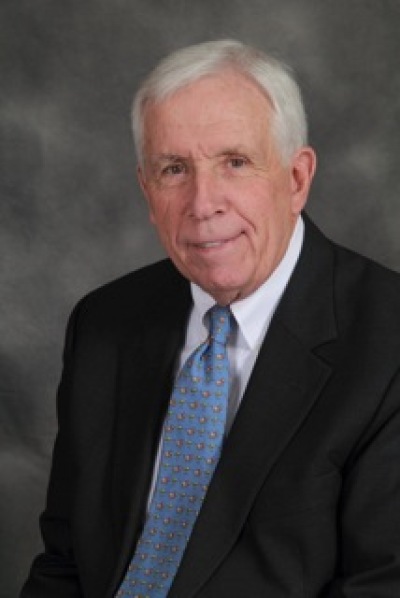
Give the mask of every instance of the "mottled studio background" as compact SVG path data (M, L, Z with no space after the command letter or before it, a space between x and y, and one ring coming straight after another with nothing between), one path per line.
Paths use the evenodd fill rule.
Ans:
M308 210L328 235L400 271L399 205L400 103L400 0L95 0L0 0L0 151L1 155L0 242L1 297L0 344L0 598L15 598L34 554L41 546L36 520L43 505L55 426L55 394L66 318L76 300L93 287L161 256L161 250L147 222L146 211L135 181L135 162L129 129L129 105L136 83L161 56L178 46L219 37L236 37L274 52L294 66L304 91L310 121L311 141L319 152L319 170Z

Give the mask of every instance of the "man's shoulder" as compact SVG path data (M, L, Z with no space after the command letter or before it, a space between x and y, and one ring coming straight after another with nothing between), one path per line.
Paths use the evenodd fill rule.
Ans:
M361 334L368 344L375 340L385 343L387 349L397 353L400 349L400 274L380 264L372 259L340 245L332 243L334 257L333 284L335 299L337 322L340 330L353 334Z
M307 236L311 239L312 251L318 253L327 249L332 255L333 260L334 284L336 288L341 287L354 295L360 295L365 299L378 295L385 301L398 300L400 293L400 274L364 255L335 242L327 238L308 217L306 223Z
M101 327L111 323L113 327L118 326L118 321L122 326L129 320L137 320L147 315L170 311L173 305L180 302L186 304L190 295L190 287L187 280L182 276L169 259L165 259L150 265L145 266L107 283L93 290L83 297L75 307L74 312L79 315L79 319Z
M400 337L400 274L382 265L371 259L326 238L312 222L308 219L306 223L307 241L307 259L303 265L301 272L303 276L308 276L307 271L310 267L314 269L312 288L314 293L321 294L328 300L327 287L333 295L335 314L340 329L345 330L360 328L379 331L383 334Z
M144 266L115 279L91 291L86 297L87 299L94 300L118 299L133 295L139 297L153 296L157 292L168 290L169 287L177 285L186 284L186 281L176 268L170 259L164 259L157 262Z
M336 266L335 270L337 286L345 288L355 296L358 296L361 302L377 302L381 305L387 305L392 304L398 311L400 296L400 274L373 260L356 252L336 244L334 246Z

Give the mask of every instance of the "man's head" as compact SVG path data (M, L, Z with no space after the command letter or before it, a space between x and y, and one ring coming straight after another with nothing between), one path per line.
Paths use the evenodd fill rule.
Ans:
M179 51L164 60L150 75L139 90L134 102L133 117L135 140L139 162L139 179L149 205L151 218L169 255L182 273L212 295L220 303L227 303L248 296L268 278L284 255L297 218L306 201L315 166L315 155L306 145L306 121L298 87L284 66L258 51L232 41L202 43Z
M183 87L207 75L216 74L227 69L231 69L256 82L268 97L273 107L272 130L284 160L289 158L295 150L307 143L307 122L300 91L287 65L253 47L248 46L234 40L219 40L190 46L174 52L162 60L150 73L138 90L133 103L132 122L135 145L139 163L143 166L143 113L148 103L162 101Z

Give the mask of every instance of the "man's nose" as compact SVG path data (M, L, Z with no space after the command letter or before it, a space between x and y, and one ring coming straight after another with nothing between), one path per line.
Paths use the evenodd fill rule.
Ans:
M194 174L189 207L189 215L194 218L202 220L207 219L218 213L224 212L224 197L222 191L220 182L211 165L207 165L196 169Z

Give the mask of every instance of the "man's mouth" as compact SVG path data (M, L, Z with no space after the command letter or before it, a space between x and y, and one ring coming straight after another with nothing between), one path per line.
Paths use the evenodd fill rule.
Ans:
M192 243L196 248L203 249L210 249L222 247L227 244L237 240L241 233L238 234L233 236L229 238L218 240L199 242Z
M212 248L221 246L228 241L212 241L214 242L210 242L196 243L195 246L198 247L207 249L208 248Z

